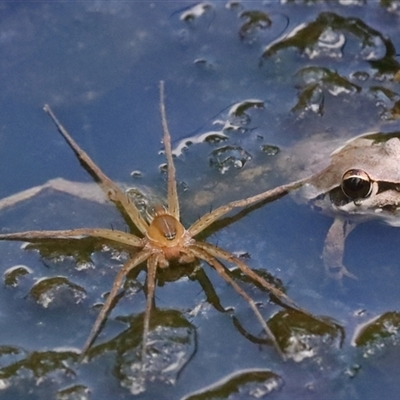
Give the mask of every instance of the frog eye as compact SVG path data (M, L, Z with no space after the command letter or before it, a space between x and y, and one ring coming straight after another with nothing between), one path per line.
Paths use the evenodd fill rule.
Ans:
M371 180L367 173L362 170L356 169L351 169L344 173L341 183L341 188L344 194L348 197L352 199L365 198L371 194L373 185Z

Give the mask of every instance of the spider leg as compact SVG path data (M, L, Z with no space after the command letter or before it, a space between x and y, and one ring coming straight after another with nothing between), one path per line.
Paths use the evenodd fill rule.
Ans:
M257 307L255 302L225 271L224 267L213 255L209 254L207 250L203 248L196 243L196 244L190 246L190 251L197 257L205 261L216 270L219 275L229 284L230 284L237 293L244 298L244 299L249 305L266 333L272 342L274 346L283 359L285 360L285 356L282 352L280 348L274 335L268 326L260 312Z
M330 326L334 326L326 320L316 317L309 312L301 307L282 291L269 283L262 277L255 272L243 262L239 259L228 252L220 248L209 243L201 242L197 242L195 243L206 251L212 254L214 257L221 258L229 262L238 266L241 271L252 279L257 282L272 294L285 305L303 314L308 316L313 319L317 319L321 322Z
M310 178L306 178L301 180L289 183L266 191L257 195L240 200L234 201L223 206L221 206L206 214L192 224L188 230L193 237L200 233L218 219L232 210L239 207L246 207L258 202L281 198L290 192L299 188L305 184Z
M119 271L113 283L112 288L100 312L82 349L80 359L82 360L85 356L91 345L97 336L102 324L107 316L109 312L113 302L116 296L124 278L129 272L131 270L142 263L147 259L148 259L151 253L149 250L143 250L127 261L124 265Z
M53 112L49 105L45 104L44 108L45 112L49 114L64 139L74 152L80 162L100 186L109 198L128 217L130 221L134 223L141 233L145 234L148 226L147 222L145 221L136 207L113 181L104 174L101 170L93 161L79 146L61 124Z
M114 231L109 229L97 228L91 229L81 228L83 229L61 230L57 230L53 231L49 230L39 231L30 231L5 234L0 234L0 240L24 241L33 243L36 242L40 242L46 240L59 240L74 239L76 240L90 237L103 239L130 247L142 247L143 245L142 239L132 234L128 234L122 231Z
M157 266L159 262L159 254L154 254L149 257L147 264L147 280L146 307L145 312L142 339L141 363L142 361L141 369L142 374L145 369L146 358L147 344L150 322L151 309L152 309L154 293L155 289L156 275Z
M165 150L165 154L167 162L168 182L168 209L169 213L173 216L179 221L180 219L180 212L179 201L177 192L176 177L175 178L176 172L173 160L171 145L171 140L167 122L165 106L164 85L164 81L160 81L160 109L163 131L163 141Z
M220 258L230 263L237 265L241 271L252 279L257 282L269 292L279 299L283 303L292 308L304 313L305 314L310 315L308 312L302 309L290 298L286 294L276 287L267 281L255 272L242 261L228 252L220 248L209 243L201 242L196 242L196 245L204 251L211 254L216 258Z

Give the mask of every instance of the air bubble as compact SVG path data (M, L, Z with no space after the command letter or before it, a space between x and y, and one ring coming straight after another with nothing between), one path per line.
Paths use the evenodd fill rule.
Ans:
M252 158L251 155L239 146L233 146L230 145L222 147L212 151L210 158L210 165L217 168L222 174L224 174L233 168L235 169L239 169L243 168L246 163Z

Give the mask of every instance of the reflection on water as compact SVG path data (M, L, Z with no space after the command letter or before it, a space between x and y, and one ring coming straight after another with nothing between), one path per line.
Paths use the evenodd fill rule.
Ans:
M182 400L202 400L222 398L236 399L245 398L261 398L266 396L273 392L281 389L283 385L282 378L270 371L266 370L254 370L249 371L244 371L227 377L221 381L216 383L209 388L207 388L199 392L183 398Z
M77 140L114 179L125 181L133 198L146 203L148 196L163 196L165 175L159 173L160 156L157 85L160 78L167 81L167 104L185 220L190 223L212 207L262 191L268 187L291 179L289 150L306 142L309 153L319 154L314 134L319 133L337 144L365 131L396 132L399 114L399 9L396 1L358 2L303 1L272 2L128 3L117 2L63 3L3 3L0 42L2 48L0 154L3 171L0 188L2 198L59 176L78 181L87 179L52 132L39 108L46 102L52 103ZM119 398L164 399L267 398L272 392L276 399L397 397L398 388L396 352L398 348L398 230L376 225L353 231L346 245L345 260L360 280L343 282L341 288L325 279L320 253L330 220L285 198L233 220L222 221L221 230L207 239L249 258L245 262L278 283L280 279L289 295L321 319L301 318L294 312L269 303L268 296L234 270L231 275L251 292L290 359L284 363L269 346L250 310L207 268L160 275L146 367L148 374L145 392L137 370L143 320L145 274L130 276L96 345L92 348L85 363L78 363L78 352L115 275L128 254L85 242L80 248L67 243L56 254L53 246L26 251L17 244L1 243L1 265L5 285L0 292L0 397L6 399L84 399ZM116 213L106 207L48 191L36 199L0 213L2 231L100 226L124 229ZM374 379L386 383L376 388ZM377 376L377 367L386 374Z

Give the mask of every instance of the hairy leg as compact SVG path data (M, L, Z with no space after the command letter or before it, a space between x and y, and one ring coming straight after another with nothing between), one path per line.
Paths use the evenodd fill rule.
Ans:
M113 302L122 284L123 280L130 270L131 270L145 261L150 256L151 252L148 250L143 250L127 261L124 265L119 271L113 283L112 288L100 312L82 349L81 354L81 359L83 359L91 345L97 336L101 327L101 326L110 310Z

